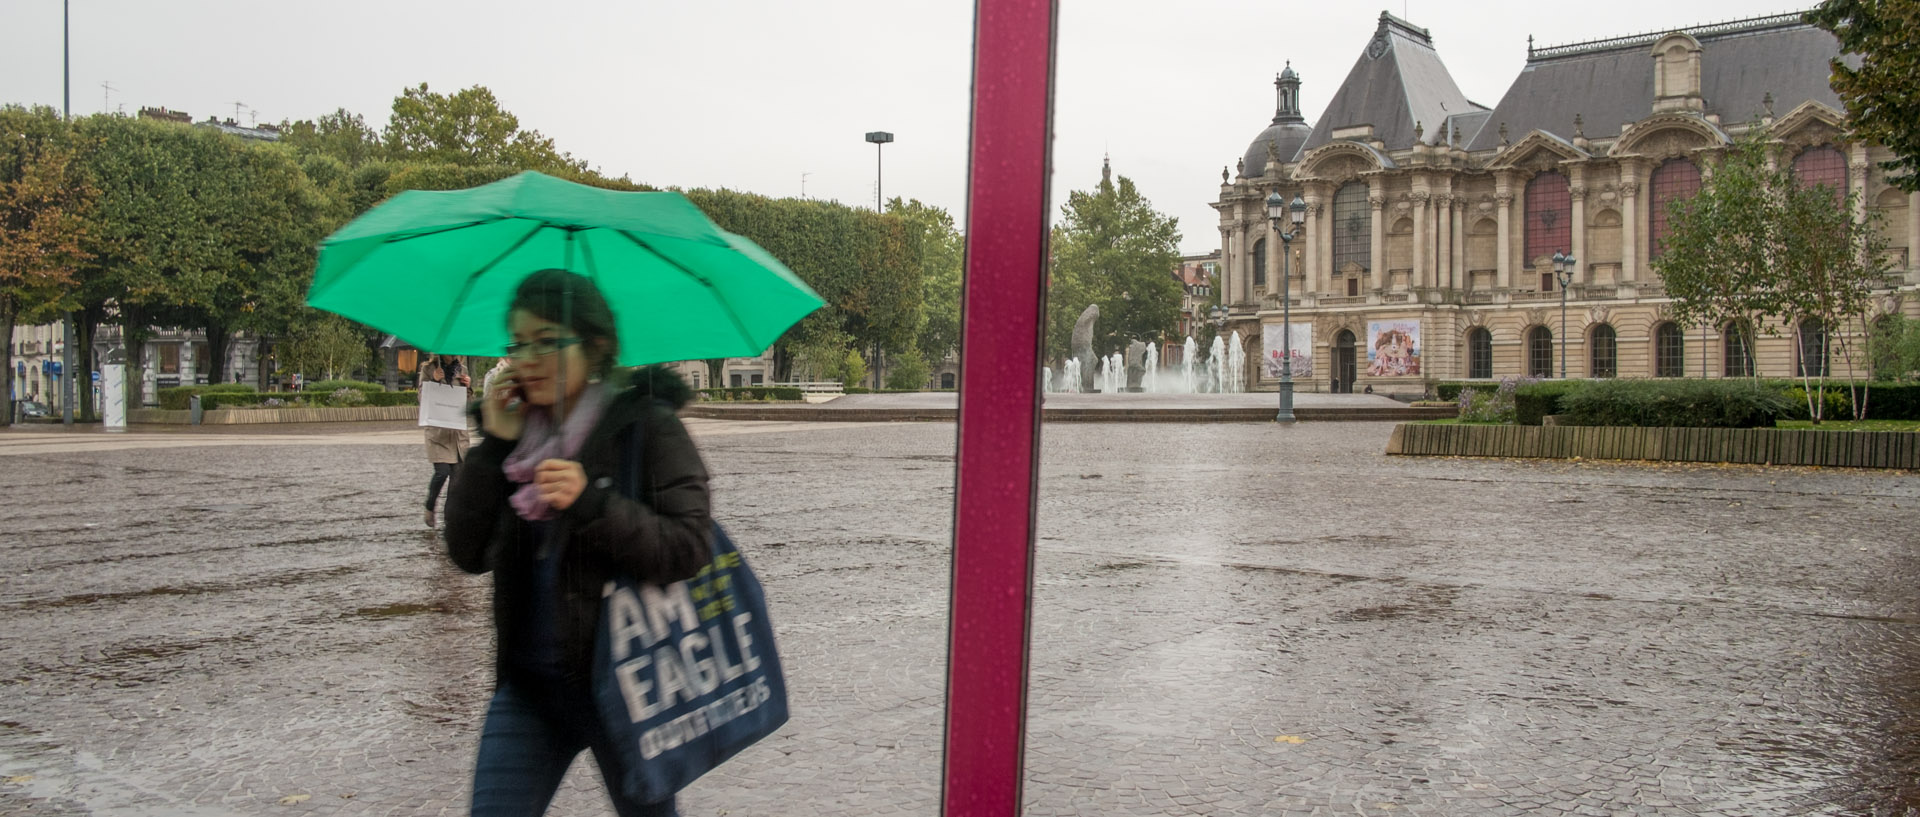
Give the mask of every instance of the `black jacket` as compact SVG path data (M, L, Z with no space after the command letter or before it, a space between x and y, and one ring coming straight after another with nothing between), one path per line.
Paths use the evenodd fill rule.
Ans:
M712 534L707 470L675 410L691 397L683 380L662 366L634 371L630 387L616 395L578 453L588 484L578 500L553 520L566 543L560 565L562 659L568 685L587 689L603 584L618 573L640 582L667 583L692 577L711 561ZM453 481L447 501L445 536L451 561L470 574L493 572L497 682L516 677L507 656L521 653L519 629L511 624L532 615L534 560L529 524L512 511L507 499L515 488L501 468L517 442L490 438L471 449ZM642 503L627 498L617 491L622 458L628 456L633 433L643 434Z

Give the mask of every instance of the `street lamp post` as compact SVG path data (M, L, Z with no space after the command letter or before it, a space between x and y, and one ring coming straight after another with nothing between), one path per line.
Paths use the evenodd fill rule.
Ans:
M1296 420L1293 407L1294 400L1291 361L1290 292L1290 242L1304 222L1307 207L1303 199L1297 194L1289 204L1276 190L1266 198L1267 211L1272 229L1277 232L1283 246L1282 302L1283 310L1283 324L1282 331L1283 351L1279 389L1279 405L1276 422L1291 423ZM1280 231L1283 218L1288 220L1287 230Z
M881 131L867 132L864 140L876 145L876 212L883 212L883 201L881 189L883 177L882 170L882 158L881 154L884 144L894 141L893 133Z
M1560 289L1561 310L1560 335L1561 357L1560 375L1562 380L1568 378L1567 357L1567 347L1568 339L1566 335L1567 311L1567 292L1577 265L1576 257L1557 251L1551 260L1554 273Z

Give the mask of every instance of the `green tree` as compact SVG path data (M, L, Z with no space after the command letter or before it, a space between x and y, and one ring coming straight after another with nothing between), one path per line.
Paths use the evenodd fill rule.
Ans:
M312 378L329 380L348 375L358 368L368 365L371 355L366 343L366 331L351 321L334 315L312 311L304 322L291 330L286 340L275 347L278 364L286 370L301 372Z
M88 227L87 216L97 193L81 175L71 131L51 108L0 107L0 347L0 401L0 425L12 423L13 363L12 330L17 320L38 323L52 318L58 309L76 306L71 296L77 267L89 257L83 245Z
M1822 336L1837 339L1856 392L1861 365L1856 365L1851 332L1843 331L1851 322L1864 321L1871 290L1884 281L1880 266L1886 247L1871 221L1863 223L1852 217L1858 191L1844 195L1829 187L1801 185L1784 162L1769 163L1767 133L1757 128L1731 147L1694 198L1669 204L1670 230L1660 255L1651 262L1674 301L1676 316L1683 324L1739 322L1771 332L1779 325L1791 326L1797 345L1809 343L1800 333L1810 320L1823 329ZM1825 381L1817 367L1804 367L1810 412L1816 423L1822 419ZM1866 396L1857 392L1853 404L1863 420Z
M400 160L464 166L498 165L549 172L578 172L586 170L585 163L557 149L552 140L536 130L522 130L517 116L503 109L491 91L479 85L449 94L433 93L425 82L416 87L408 88L394 100L384 139L389 157Z
M1805 15L1806 21L1832 33L1839 39L1843 55L1858 55L1860 66L1852 67L1844 57L1831 60L1830 83L1849 112L1849 122L1856 136L1892 149L1896 158L1884 164L1889 182L1909 192L1920 190L1920 82L1920 37L1920 0L1827 0Z
M380 134L365 122L363 117L342 108L316 119L282 123L281 143L287 145L303 157L310 155L321 155L330 157L350 168L356 168L382 158L385 148Z
M885 386L889 389L916 390L926 388L931 371L930 367L917 349L910 349L889 359L890 367L887 373Z
M1062 209L1062 222L1053 229L1048 312L1047 346L1049 359L1067 356L1075 321L1090 303L1101 307L1093 345L1096 354L1110 354L1132 341L1156 342L1176 328L1183 288L1170 271L1176 266L1180 236L1176 219L1157 212L1129 178L1121 175L1116 182L1105 173L1094 191L1073 191Z
M901 219L919 235L923 289L923 318L916 345L923 365L944 360L959 347L962 329L960 312L965 242L951 215L941 208L925 204L916 199L904 201L897 197L887 202L887 213Z

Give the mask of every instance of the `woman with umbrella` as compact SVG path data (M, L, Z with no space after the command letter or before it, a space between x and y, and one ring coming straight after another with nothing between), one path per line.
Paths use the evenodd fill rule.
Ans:
M590 279L553 268L532 274L518 287L507 315L510 364L481 398L484 441L470 451L449 492L445 535L452 560L469 573L493 573L497 687L481 733L471 806L475 815L537 815L543 813L567 770L582 749L592 750L606 781L622 780L618 759L597 717L591 690L593 647L603 585L617 573L645 583L665 584L692 577L713 558L707 470L674 410L692 395L676 374L658 365L633 371L623 389L614 380L620 341L609 305ZM620 817L676 815L673 801L641 804L610 785L609 794ZM628 499L612 486L638 450L643 500Z

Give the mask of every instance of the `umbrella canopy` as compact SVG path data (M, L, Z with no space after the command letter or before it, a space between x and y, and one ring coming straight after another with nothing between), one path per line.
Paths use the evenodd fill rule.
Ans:
M611 307L618 327L621 365L760 355L791 325L824 304L821 298L785 266L748 239L722 231L681 194L670 192L619 192L581 185L531 171L465 191L405 191L341 228L323 242L307 303L395 335L418 348L442 354L500 355L509 341L506 314L518 285L535 270L564 268L593 280Z

